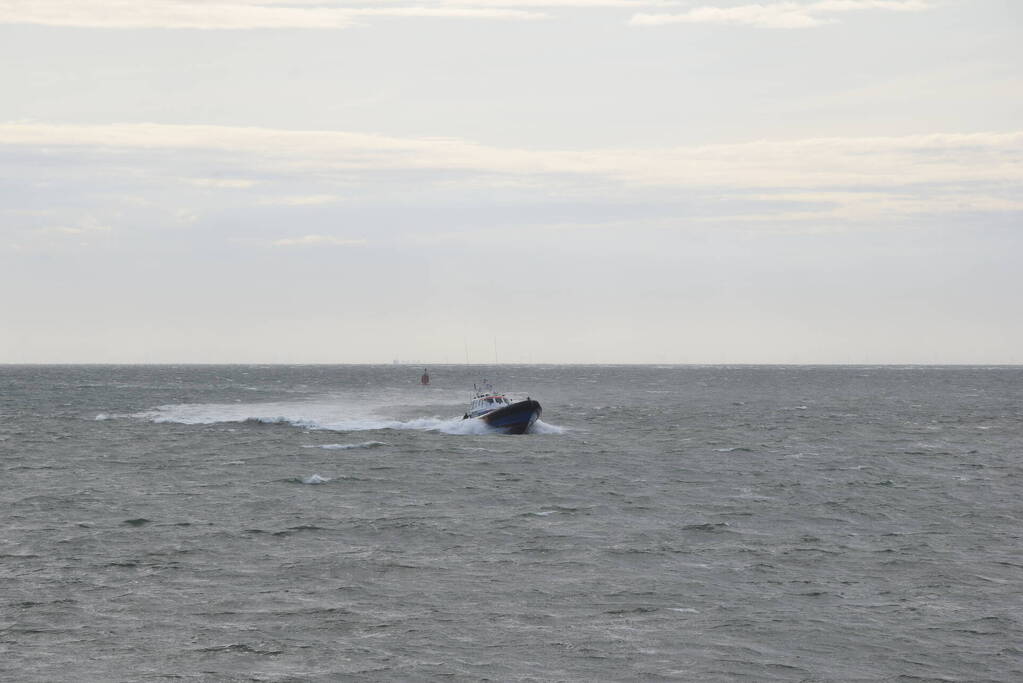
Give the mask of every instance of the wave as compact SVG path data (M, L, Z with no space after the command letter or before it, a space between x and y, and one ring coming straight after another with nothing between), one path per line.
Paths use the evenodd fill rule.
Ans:
M730 525L726 522L722 522L720 523L699 523L686 525L682 526L682 530L693 531L718 532L725 530L727 530Z
M379 441L367 441L362 443L350 444L333 444L311 445L304 445L303 448L317 448L331 450L344 450L355 449L374 448L384 446L388 446L389 444Z

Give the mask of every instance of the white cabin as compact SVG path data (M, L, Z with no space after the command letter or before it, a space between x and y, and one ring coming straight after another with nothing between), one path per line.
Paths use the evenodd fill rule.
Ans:
M504 395L489 393L485 394L479 394L472 399L469 412L469 417L478 417L492 411L511 404L511 403Z

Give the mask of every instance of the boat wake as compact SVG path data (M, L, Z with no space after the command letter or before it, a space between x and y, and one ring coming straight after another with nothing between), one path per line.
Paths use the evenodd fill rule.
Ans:
M133 417L157 423L173 423L189 425L243 424L256 425L286 425L312 430L324 430L340 432L354 432L384 430L412 430L458 435L477 435L490 434L496 431L480 420L463 420L461 416L447 418L435 416L411 417L391 417L387 413L409 412L409 406L368 405L364 402L332 399L314 402L243 404L172 404L137 413ZM563 434L565 429L538 421L532 431L539 434ZM458 411L458 406L452 406L452 412ZM363 443L354 447L366 447ZM352 446L336 445L341 448Z

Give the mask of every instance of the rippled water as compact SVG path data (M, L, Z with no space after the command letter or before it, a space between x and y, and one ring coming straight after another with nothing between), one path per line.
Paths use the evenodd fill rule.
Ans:
M422 367L0 367L0 679L14 681L134 681L172 678L203 681L468 680L957 680L1023 681L1023 368L711 367L431 367L432 386L417 386ZM487 373L505 390L528 393L545 407L540 433L501 437L461 422L472 382Z

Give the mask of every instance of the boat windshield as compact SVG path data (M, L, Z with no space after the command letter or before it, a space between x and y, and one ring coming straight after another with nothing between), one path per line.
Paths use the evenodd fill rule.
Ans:
M510 404L505 396L491 395L489 396L480 396L476 398L472 402L474 406L485 407L493 407Z

